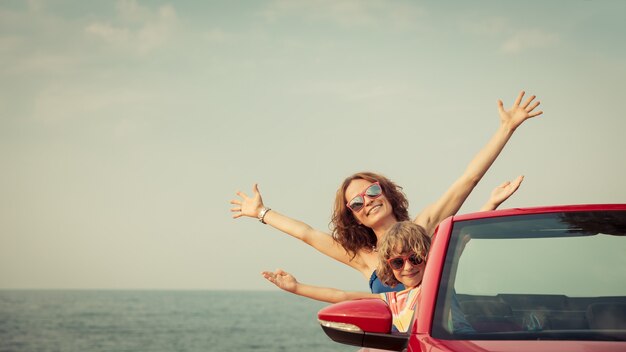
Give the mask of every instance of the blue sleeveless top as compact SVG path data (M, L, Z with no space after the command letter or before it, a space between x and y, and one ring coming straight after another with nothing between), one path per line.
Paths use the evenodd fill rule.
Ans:
M400 291L405 290L405 286L400 283L393 287L388 286L382 283L378 277L376 271L373 272L369 280L369 285L371 292L376 294L380 293L389 292L396 292Z

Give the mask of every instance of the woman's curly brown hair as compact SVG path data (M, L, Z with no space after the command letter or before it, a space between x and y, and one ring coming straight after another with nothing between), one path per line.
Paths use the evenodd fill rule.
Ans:
M393 287L400 283L396 278L392 269L387 262L387 260L403 253L413 252L421 256L425 260L430 249L431 239L427 234L425 229L421 226L416 224L411 221L403 221L395 224L388 230L381 242L378 251L378 256L379 262L377 270L377 275L382 283L388 286Z
M352 212L346 205L345 192L348 186L353 180L362 179L373 183L378 181L383 191L383 193L391 205L394 216L399 221L404 221L409 220L408 207L408 201L400 186L397 185L385 176L370 172L360 172L350 176L343 181L336 194L333 213L331 221L331 228L334 239L354 258L359 250L376 248L377 239L372 229L358 223Z

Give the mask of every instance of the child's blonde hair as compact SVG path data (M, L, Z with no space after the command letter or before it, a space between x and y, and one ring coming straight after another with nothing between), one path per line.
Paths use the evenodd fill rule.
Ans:
M430 248L431 240L424 228L410 221L402 221L393 225L384 236L378 249L378 256L379 262L377 270L377 275L383 284L393 287L400 283L395 277L392 269L387 262L387 260L402 253L409 252L414 252L419 255L425 260Z

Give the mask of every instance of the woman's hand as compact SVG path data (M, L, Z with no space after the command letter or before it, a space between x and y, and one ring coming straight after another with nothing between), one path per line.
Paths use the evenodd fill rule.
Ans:
M521 91L510 110L506 110L504 109L502 100L498 100L498 109L502 125L508 127L512 132L523 123L527 119L541 115L544 111L533 111L540 103L540 101L532 102L536 98L535 94L531 96L522 103L525 92Z
M294 292L298 284L297 280L290 274L286 272L281 269L277 269L275 272L263 271L262 276L269 281L274 284L281 289L290 292Z
M499 155L517 128L527 119L541 115L544 111L534 111L540 105L539 101L533 102L535 95L531 96L522 103L525 93L521 91L510 110L504 110L502 101L498 99L498 107L501 123L500 127L487 143L476 155L469 164L465 171L437 201L423 210L414 221L426 229L427 233L432 234L437 225L446 217L456 214L469 195ZM502 191L510 190L514 188L507 188ZM493 210L483 208L480 210Z
M235 206L230 209L233 214L232 217L234 218L238 218L242 216L245 216L257 218L262 208L264 207L261 195L258 189L258 184L255 183L253 186L253 196L249 197L244 193L240 191L236 193L241 199L234 199L229 202Z

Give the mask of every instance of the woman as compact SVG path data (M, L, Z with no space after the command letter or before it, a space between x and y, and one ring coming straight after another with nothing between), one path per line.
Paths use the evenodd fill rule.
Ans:
M372 292L390 292L391 288L383 286L376 276L377 257L376 248L378 243L388 229L399 221L409 220L408 203L400 188L384 176L371 173L358 173L347 178L337 191L332 220L332 236L313 228L302 222L265 207L257 185L253 185L253 197L248 197L244 192L236 192L240 199L231 200L233 219L244 216L257 218L262 222L305 242L324 254L356 269L369 281ZM527 119L541 115L543 111L534 111L540 103L533 95L522 102L525 92L521 91L510 110L504 110L502 100L497 101L501 124L497 131L469 164L464 172L435 203L428 206L419 213L413 221L424 228L427 234L432 235L436 227L443 219L456 213L500 153L516 129ZM495 196L481 210L493 210L517 189L522 178L518 178L515 182L505 184L494 191ZM405 288L398 285L396 289L401 290Z

